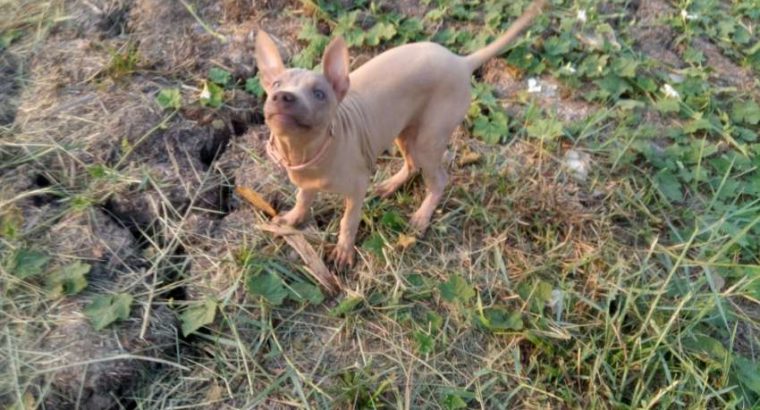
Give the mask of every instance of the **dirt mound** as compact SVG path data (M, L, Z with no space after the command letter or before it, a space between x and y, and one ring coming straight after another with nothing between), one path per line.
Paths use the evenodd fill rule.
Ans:
M144 337L140 337L143 309L134 307L131 317L105 332L95 331L83 314L84 302L71 302L60 305L47 317L59 325L46 336L39 348L50 356L42 362L42 368L54 390L52 395L47 396L45 404L50 408L68 408L73 402L86 409L102 409L128 405L124 398L139 385L143 376L159 369L162 365L150 360L155 357L170 359L177 333L175 314L168 308L161 306L154 307L150 313L151 320Z
M634 17L639 19L640 23L632 29L632 36L641 51L653 59L674 67L680 67L684 64L677 53L673 51L673 42L677 36L674 30L665 23L665 19L675 16L676 10L669 4L661 0L651 0L647 1L641 1Z
M550 76L545 76L530 79L521 76L502 59L492 59L481 68L483 80L494 88L495 95L506 102L504 109L511 114L516 114L523 108L512 102L529 100L535 102L545 110L556 114L561 121L575 121L585 119L596 109L594 105L578 97L579 93L575 93L560 82ZM537 90L529 90L529 82L535 82Z

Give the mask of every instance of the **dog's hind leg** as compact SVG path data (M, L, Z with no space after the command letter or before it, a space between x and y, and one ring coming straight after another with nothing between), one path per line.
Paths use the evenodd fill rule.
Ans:
M426 195L421 205L413 215L410 222L412 228L419 232L424 232L429 224L433 213L443 197L444 189L448 181L448 176L443 163L443 157L451 136L464 118L470 103L469 87L466 83L459 91L458 96L454 94L455 98L444 99L446 98L434 99L440 103L430 107L422 118L420 129L414 141L409 146L409 154L420 169L423 177L426 189Z
M375 193L382 198L389 196L401 187L416 171L414 160L409 151L409 144L413 141L416 136L416 126L403 131L395 141L404 159L404 163L402 167L397 173L380 183L375 189Z

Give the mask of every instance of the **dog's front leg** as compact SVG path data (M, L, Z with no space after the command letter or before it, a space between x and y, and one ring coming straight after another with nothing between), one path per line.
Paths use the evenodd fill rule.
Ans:
M345 201L346 207L343 217L340 223L340 230L337 244L332 253L332 258L335 264L340 268L347 266L352 266L354 262L354 244L358 228L361 218L361 212L364 198L366 193L367 183L362 183L358 190L351 194L346 195Z
M272 220L276 223L279 223L291 226L297 225L303 222L309 214L310 207L316 197L317 191L299 188L296 195L296 204L291 210L282 215L278 215Z

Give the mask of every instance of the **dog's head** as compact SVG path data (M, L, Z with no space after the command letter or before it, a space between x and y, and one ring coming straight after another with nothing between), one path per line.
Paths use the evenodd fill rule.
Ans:
M349 88L348 57L348 50L342 38L335 38L326 48L322 59L323 73L294 68L286 69L274 42L265 32L259 31L256 41L256 63L259 70L261 83L267 94L264 110L265 121L275 135L293 137L314 137L322 135L326 132L336 112L337 106L347 93Z

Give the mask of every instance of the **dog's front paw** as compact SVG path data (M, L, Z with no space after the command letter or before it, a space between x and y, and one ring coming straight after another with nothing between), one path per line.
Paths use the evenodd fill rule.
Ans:
M353 246L344 244L338 243L331 253L330 258L338 269L341 269L353 266L354 260L354 254L355 252Z
M430 223L431 216L423 210L417 210L412 216L409 224L413 232L419 235L423 234L427 229Z
M285 213L275 216L272 220L273 222L278 224L290 226L294 226L298 225L305 219L306 215L302 212L298 212L295 208Z

